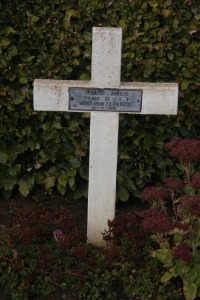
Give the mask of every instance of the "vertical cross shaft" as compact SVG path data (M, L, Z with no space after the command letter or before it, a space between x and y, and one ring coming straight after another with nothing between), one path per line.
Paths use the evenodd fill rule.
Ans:
M117 162L118 150L118 134L119 114L114 112L91 112L90 129L90 151L89 174L88 210L88 233L87 231L88 242L100 246L104 245L101 234L107 227L107 223L108 219L112 220L115 215L116 187ZM122 33L121 28L93 28L92 49L92 83L98 88L110 88L108 87L118 88L120 84L121 58L121 51Z

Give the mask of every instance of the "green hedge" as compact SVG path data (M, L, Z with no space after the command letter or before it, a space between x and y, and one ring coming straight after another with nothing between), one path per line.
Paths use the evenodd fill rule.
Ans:
M177 174L174 164L163 152L164 142L173 136L187 136L200 137L200 96L199 92L200 80L200 0L183 0L177 1L167 0L107 0L103 1L93 0L88 1L82 0L7 0L0 3L0 160L0 189L7 198L13 190L27 196L32 189L44 190L48 193L58 190L62 195L68 190L72 190L76 198L87 195L89 135L89 119L87 114L47 113L33 111L33 82L35 78L70 79L89 79L91 60L91 34L93 26L106 26L123 27L122 81L173 82L179 83L179 115L174 117L160 116L120 116L118 182L118 198L123 201L127 200L130 194L137 195L142 187L152 181L159 183L160 178Z

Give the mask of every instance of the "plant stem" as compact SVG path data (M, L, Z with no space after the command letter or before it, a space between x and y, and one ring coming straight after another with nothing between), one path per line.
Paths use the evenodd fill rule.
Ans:
M172 190L170 191L171 195L172 202L175 218L175 220L178 221L177 208L176 210L175 199L175 195L174 190Z

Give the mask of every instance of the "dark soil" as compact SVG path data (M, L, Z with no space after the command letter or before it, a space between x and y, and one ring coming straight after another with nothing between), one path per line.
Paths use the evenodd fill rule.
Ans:
M0 198L0 235L5 232L5 228L10 226L13 214L16 208L20 208L26 206L28 206L32 208L45 207L50 213L55 211L55 209L60 208L64 208L69 216L73 217L76 221L77 227L79 231L85 235L87 234L87 199L74 200L72 196L64 196L56 195L52 196L42 195L38 195L34 194L27 198L19 197L21 196L12 197L11 199L7 200ZM138 199L132 199L125 203L119 202L116 206L116 215L123 211L128 212L137 210L141 210L143 206ZM0 300L10 300L3 292L3 287L0 287Z

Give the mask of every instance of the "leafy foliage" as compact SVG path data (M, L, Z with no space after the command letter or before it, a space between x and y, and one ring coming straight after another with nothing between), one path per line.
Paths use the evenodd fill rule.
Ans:
M165 149L169 151L169 155L179 159L185 173L183 179L167 178L164 180L165 184L165 188L160 188L158 193L158 188L154 186L146 188L142 194L143 199L151 203L151 208L140 213L143 219L142 227L154 233L152 237L158 244L158 249L152 252L152 256L155 257L163 263L163 267L167 270L161 279L161 282L167 282L172 278L180 277L183 282L183 292L186 300L193 300L200 296L200 233L200 171L194 173L193 162L200 162L200 140L176 138L165 144ZM167 205L164 199L168 190L168 203L171 198L171 206ZM157 208L155 208L155 202L157 202Z
M55 190L63 194L69 189L73 191L76 198L87 195L88 165L89 121L87 114L78 114L34 112L32 102L32 85L35 78L70 79L89 79L91 59L91 31L93 26L119 26L123 28L122 81L179 82L179 111L177 117L143 116L120 116L118 182L118 198L125 202L131 193L137 195L139 189L152 180L157 181L161 178L177 173L173 160L162 156L164 142L172 136L199 136L200 125L199 66L199 50L200 44L199 11L200 5L198 0L168 1L145 0L123 1L89 1L77 0L73 1L55 0L44 1L38 0L9 0L0 2L0 70L1 74L0 89L0 188L5 197L9 197L13 190L19 190L22 195L27 196L34 187L50 193Z
M109 231L104 233L105 248L96 248L86 243L86 239L77 229L76 222L66 214L63 208L57 209L53 212L42 207L24 207L16 209L9 227L5 226L1 228L0 237L0 283L4 288L6 293L13 299L71 299L141 299L161 299L165 300L182 299L182 293L179 281L174 281L172 285L160 284L160 278L163 274L161 264L150 256L149 252L152 248L151 242L147 233L140 229L137 216L131 213L124 213L109 224Z

